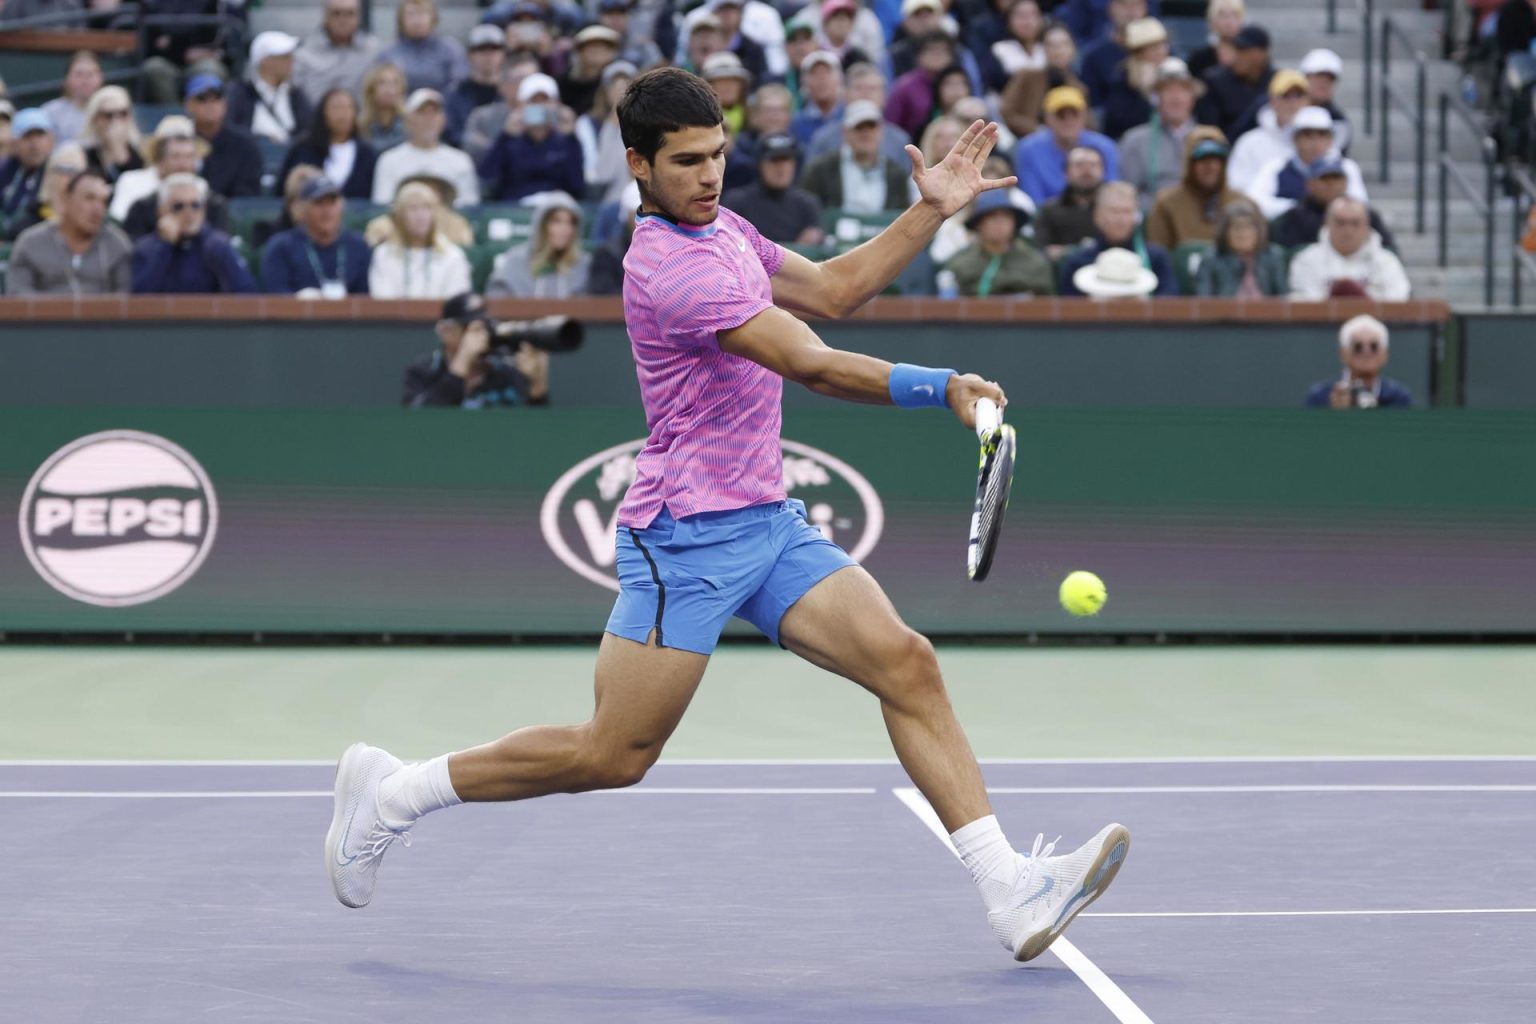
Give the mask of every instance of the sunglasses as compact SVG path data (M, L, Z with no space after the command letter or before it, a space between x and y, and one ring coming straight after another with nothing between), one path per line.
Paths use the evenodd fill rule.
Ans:
M197 102L207 102L224 99L224 90L220 89L218 90L208 90L195 95L191 98Z
M1376 341L1360 342L1351 342L1350 349L1353 355L1360 355L1368 353L1373 355L1379 353L1381 350L1380 342Z
M110 120L127 119L131 117L131 112L126 109L115 109L113 110L102 110L97 113L99 117Z
M205 204L201 201L178 201L170 204L170 210L174 213L180 213L188 210L195 211L200 211L204 209Z

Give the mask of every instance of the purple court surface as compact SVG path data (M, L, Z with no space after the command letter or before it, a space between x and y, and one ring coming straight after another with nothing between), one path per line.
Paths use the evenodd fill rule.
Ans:
M1023 966L994 943L970 880L922 818L927 809L894 764L663 764L635 790L449 810L420 823L411 848L390 850L374 905L350 912L332 900L321 861L332 771L325 765L6 764L0 767L0 1021L33 1024L415 1021L616 1022L1034 1022L1391 1022L1395 1024L1529 1024L1536 1016L1536 760L1269 761L988 764L996 811L1015 844L1027 847L1038 830L1070 847L1115 818L1132 829L1132 851L1115 887L1070 929L1069 944Z

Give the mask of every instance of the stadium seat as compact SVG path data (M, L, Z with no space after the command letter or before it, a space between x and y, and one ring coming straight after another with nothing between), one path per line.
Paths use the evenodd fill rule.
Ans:
M508 249L508 243L480 243L470 247L466 250L470 260L472 277L472 287L475 292L483 293L497 257Z
M1178 245L1172 255L1175 273L1181 295L1192 296L1196 295L1196 280L1199 267L1210 250L1210 244L1203 242L1191 242Z
M863 213L834 208L823 212L823 225L827 233L827 247L834 252L846 251L873 237L896 219L901 211L881 211L873 213Z
M135 122L140 132L146 136L152 134L159 123L164 117L172 115L184 115L186 111L179 105L135 105L134 110L134 116Z
M258 135L254 137L262 156L263 164L261 183L263 191L268 193L276 191L277 176L281 171L287 152L288 146L273 141L263 136Z
M346 229L362 233L370 222L375 218L389 213L390 207L359 200L350 200L345 207L343 215L343 224Z
M823 243L806 244L796 243L783 244L785 249L801 255L814 262L822 261L832 254L827 245Z
M255 226L258 222L269 222L275 220L281 215L282 201L279 197L262 196L230 199L228 205L231 235L242 239L247 246L254 247L254 238Z
M485 204L461 211L473 226L477 243L498 243L503 248L526 241L531 237L534 208L529 206Z

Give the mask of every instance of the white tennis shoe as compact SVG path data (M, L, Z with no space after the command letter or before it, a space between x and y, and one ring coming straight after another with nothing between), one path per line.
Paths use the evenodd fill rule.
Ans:
M1131 839L1128 830L1120 824L1110 824L1071 854L1051 857L1055 843L1043 844L1043 835L1037 837L1008 903L987 915L996 935L1017 961L1028 961L1040 955L1066 928L1073 918L1107 889L1125 860Z
M379 787L381 780L403 766L403 762L384 750L356 742L345 751L339 760L335 779L333 819L325 841L326 866L336 897L343 905L354 908L366 906L372 900L378 870L384 853L398 839L405 846L411 845L407 829L391 829L381 820L379 809Z

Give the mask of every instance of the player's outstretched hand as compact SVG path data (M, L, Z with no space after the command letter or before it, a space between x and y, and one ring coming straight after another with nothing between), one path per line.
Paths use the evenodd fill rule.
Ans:
M997 141L999 128L995 122L985 123L978 119L972 123L945 158L933 167L926 167L921 151L911 144L905 147L913 166L913 176L923 200L946 218L960 211L982 191L1013 186L1018 182L1015 176L993 179L982 177L982 169Z
M946 397L948 404L968 430L975 431L976 419L976 401L980 398L988 398L995 402L1000 409L1006 407L1007 399L1001 387L994 381L986 380L975 374L956 374L950 378L946 391Z

